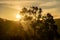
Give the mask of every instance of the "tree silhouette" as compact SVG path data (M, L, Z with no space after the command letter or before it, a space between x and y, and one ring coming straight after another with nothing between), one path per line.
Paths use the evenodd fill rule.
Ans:
M35 6L31 7L32 9L32 13L35 14L36 14L36 13L38 9L38 7L33 7Z
M49 13L47 13L47 15L42 17L42 8L39 8L35 6L30 7L29 9L27 8L23 8L22 12L21 13L27 14L29 15L25 15L23 20L24 20L28 21L28 19L30 23L31 22L30 26L31 25L30 27L33 29L34 33L34 35L35 39L33 38L35 40L43 40L47 39L45 40L49 39L47 40L53 40L54 34L57 33L56 29L57 31L57 27L58 26L54 27L55 26L55 22L52 15ZM35 19L32 18L35 17ZM40 20L41 17L42 20ZM37 16L37 14L38 14L38 15ZM32 17L32 15L33 15L33 16ZM54 31L55 31L55 32L54 33ZM38 37L38 35L39 35L39 36ZM43 38L44 36L44 39Z
M56 25L52 15L49 13L48 12L46 17L45 18L45 22L44 20L45 24L45 25L48 30L47 33L48 31L48 39L50 40L54 40L54 33L56 36L58 32L57 31L57 25Z
M23 9L22 7L22 11L20 11L21 14L25 14L26 16L30 18L32 16L30 15L34 15L35 19L39 20L41 17L42 9L34 6L30 7L29 9L24 7ZM26 15L27 13L28 15ZM29 14L30 16L28 16ZM37 14L38 14L38 15L37 16ZM26 17L25 16L25 18L26 18Z
M52 15L49 13L47 13L46 20L45 19L45 24L52 25L56 24L55 23L55 22Z
M39 7L39 11L38 14L39 12L38 19L41 18L42 9L40 8Z
M21 12L20 10L20 14L25 15L23 14L27 13L27 8L24 7L24 9L23 7Z

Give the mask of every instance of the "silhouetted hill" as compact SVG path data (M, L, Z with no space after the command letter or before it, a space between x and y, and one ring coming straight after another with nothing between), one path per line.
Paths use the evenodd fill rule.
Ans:
M18 31L21 31L23 29L21 24L19 22L13 21L8 20L0 18L0 33L1 35L6 34L10 35L11 36L15 35L16 34L17 36ZM21 33L22 35L23 30Z
M55 19L56 24L59 26L60 26L60 19Z
M60 34L60 19L55 19L55 21L58 27L58 31Z
M25 32L24 29L21 23L20 23L16 21L12 21L0 18L0 40L6 40L4 39L12 40L10 39L14 40L18 40L16 39L20 40L24 40L25 36L27 39L27 35L30 36L28 32L27 34L26 30ZM31 33L30 32L30 34L31 34Z
M29 38L30 37L32 33L28 33L31 31L29 29L29 32L24 31L23 29L24 29L21 23L20 23L16 21L12 21L0 18L0 39L3 38L5 38L3 40L7 38L10 39L8 38L15 38L16 40L19 39L22 37L22 40L23 40L23 38L27 38L28 37ZM60 19L55 19L55 21L58 26L58 31L60 34ZM17 38L18 39L16 39L16 38ZM15 39L13 39L13 40L14 40Z
M14 28L16 31L18 26L22 26L19 22L15 21L12 21L0 18L0 28L1 26L5 28L4 29L9 30L9 29L13 30ZM55 21L58 27L58 31L60 32L60 19L55 19ZM6 29L6 28L7 28L8 29Z

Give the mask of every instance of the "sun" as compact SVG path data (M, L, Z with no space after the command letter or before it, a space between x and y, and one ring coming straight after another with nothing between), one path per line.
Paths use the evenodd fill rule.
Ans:
M16 14L16 17L19 21L21 19L21 15L20 14Z

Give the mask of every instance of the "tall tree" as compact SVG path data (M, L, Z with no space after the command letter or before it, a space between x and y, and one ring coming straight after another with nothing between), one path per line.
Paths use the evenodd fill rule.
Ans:
M54 40L54 35L57 31L56 32L57 26L55 28L55 22L52 15L49 13L48 12L46 18L45 22L45 26L48 27L48 31L47 29L48 35L48 40Z

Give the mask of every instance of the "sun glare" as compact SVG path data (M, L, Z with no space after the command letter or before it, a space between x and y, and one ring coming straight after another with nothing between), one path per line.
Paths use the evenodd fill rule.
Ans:
M16 17L19 21L21 19L21 15L20 14L16 14Z

